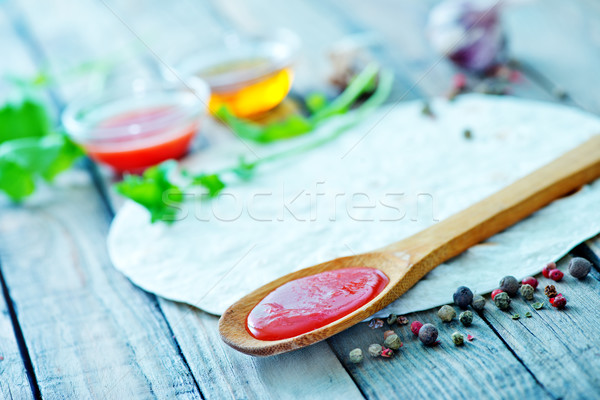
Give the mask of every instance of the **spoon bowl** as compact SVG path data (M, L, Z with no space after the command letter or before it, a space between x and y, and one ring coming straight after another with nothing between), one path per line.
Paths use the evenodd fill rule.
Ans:
M357 255L338 258L288 274L265 285L242 298L226 310L219 322L220 337L229 345L240 352L257 356L268 356L301 348L328 338L367 318L397 299L436 266L510 226L553 201L576 190L581 186L600 177L600 134L548 164L492 195L456 214L412 236L375 251ZM368 267L378 269L389 278L389 283L375 298L354 311L326 325L291 338L269 341L257 339L250 334L246 324L247 316L258 303L275 289L291 281L327 271L353 267Z

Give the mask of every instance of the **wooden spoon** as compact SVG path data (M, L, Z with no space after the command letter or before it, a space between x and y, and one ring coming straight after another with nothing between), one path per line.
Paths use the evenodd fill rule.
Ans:
M325 339L365 319L397 299L437 265L461 253L470 247L505 229L553 201L600 177L600 135L596 135L586 142L557 159L496 193L460 212L412 236L378 250L360 255L339 258L291 273L267 284L247 295L228 308L219 321L219 329L222 339L233 348L244 353L259 356L273 355L301 348ZM249 312L268 294L278 287L292 280L326 271L349 267L366 267L377 268L388 276L390 282L378 296L357 310L325 326L289 339L270 341L259 340L250 335L246 328L246 318Z

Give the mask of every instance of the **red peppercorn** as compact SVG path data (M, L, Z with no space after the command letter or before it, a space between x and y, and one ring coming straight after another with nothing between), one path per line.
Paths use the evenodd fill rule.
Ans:
M387 348L383 348L381 354L382 357L387 358L391 358L393 355L394 354L392 349Z
M550 299L550 303L551 303L553 307L555 307L559 309L564 309L567 303L567 301L565 297L561 294L559 294L553 298Z
M419 321L413 321L411 324L411 329L412 333L416 336L418 336L419 332L419 331L423 325L424 324Z
M467 84L467 79L465 74L461 73L458 73L454 75L453 80L453 89L460 91L464 90Z
M538 285L538 282L536 278L532 277L527 277L523 279L521 283L524 285L527 284L531 285L534 289L536 289Z
M550 271L556 269L557 267L555 263L553 262L549 262L542 270L543 277L550 278L549 273L550 275Z
M564 276L563 272L557 269L554 269L550 271L549 275L550 279L551 279L557 282L562 280L563 276Z
M504 292L500 289L494 289L496 290L492 291L491 296L492 300L494 300L495 296L498 294Z

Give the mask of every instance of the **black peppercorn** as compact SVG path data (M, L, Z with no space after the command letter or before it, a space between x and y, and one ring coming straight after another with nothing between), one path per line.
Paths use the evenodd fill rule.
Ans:
M515 277L513 276L504 276L506 277L502 278L499 284L500 289L511 297L514 297L517 293L519 289L519 283Z
M586 277L589 273L592 267L592 263L583 258L575 257L570 262L568 268L569 273L574 277L578 279L582 279Z
M464 286L460 286L456 291L453 296L454 304L465 311L472 302L473 298L473 293L468 287Z
M433 346L436 342L438 335L438 330L434 325L430 324L424 324L419 331L419 338L422 343L427 346Z

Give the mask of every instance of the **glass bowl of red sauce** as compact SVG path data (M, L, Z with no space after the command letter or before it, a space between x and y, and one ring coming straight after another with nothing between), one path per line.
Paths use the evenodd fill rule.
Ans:
M194 137L200 129L201 121L205 115L210 96L208 85L198 78L187 82L188 87L147 87L143 85L137 85L137 90L114 92L73 102L65 110L62 117L63 125L73 140L81 145L93 160L109 166L117 172L140 173L145 169L166 160L180 158L186 154Z
M223 44L202 49L196 54L183 59L175 68L184 78L198 77L209 83L211 94L209 108L212 113L216 113L221 107L226 106L237 117L251 117L270 110L282 102L290 90L294 77L293 64L297 56L300 41L295 34L286 30L280 30L270 35L240 38L236 36L232 37ZM170 75L170 71L164 71L166 75Z

